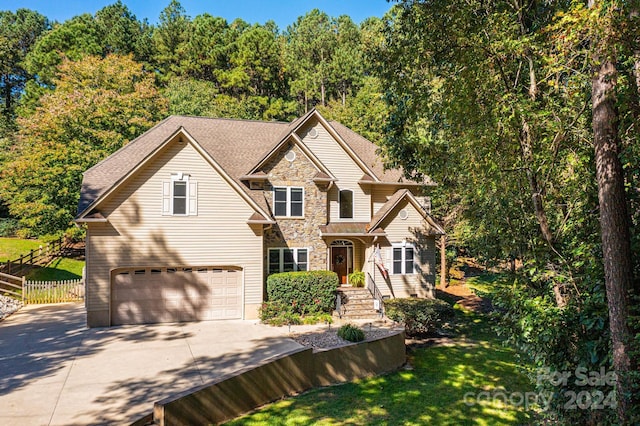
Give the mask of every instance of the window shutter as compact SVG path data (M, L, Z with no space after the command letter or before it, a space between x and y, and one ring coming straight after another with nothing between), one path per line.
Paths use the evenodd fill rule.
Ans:
M162 186L163 184L162 191L162 215L171 215L171 181L163 181Z
M197 215L197 182L194 182L190 181L189 184L189 215Z
M385 268L392 272L393 270L393 247L390 247L385 250L386 257L385 262Z

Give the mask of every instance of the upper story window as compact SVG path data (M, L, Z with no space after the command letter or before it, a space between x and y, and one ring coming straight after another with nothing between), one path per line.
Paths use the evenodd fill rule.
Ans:
M353 219L353 191L349 190L341 190L339 194L339 217L342 219Z
M172 210L172 214L177 215L185 215L187 212L187 181L181 180L173 181L173 189L172 204L173 208Z
M303 217L304 191L303 187L274 187L273 203L274 213L275 217Z
M404 243L394 243L392 248L393 252L393 275L399 275L414 274L416 269L415 264L415 249L412 244Z
M193 215L197 215L197 182L191 180L189 174L180 173L172 175L170 181L163 181L163 215L186 216Z

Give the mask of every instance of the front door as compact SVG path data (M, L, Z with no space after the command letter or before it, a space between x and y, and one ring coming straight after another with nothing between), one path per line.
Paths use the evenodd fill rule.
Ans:
M332 271L338 275L340 285L344 285L347 284L348 262L347 247L332 247L331 251L331 255Z

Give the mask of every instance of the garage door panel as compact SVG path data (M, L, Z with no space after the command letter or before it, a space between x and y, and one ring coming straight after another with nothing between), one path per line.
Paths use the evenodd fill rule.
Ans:
M144 270L131 268L126 274L120 273L114 275L112 282L112 325L126 324L226 319L239 319L242 315L242 272L234 270L225 270L218 268L194 268L192 272L162 269Z

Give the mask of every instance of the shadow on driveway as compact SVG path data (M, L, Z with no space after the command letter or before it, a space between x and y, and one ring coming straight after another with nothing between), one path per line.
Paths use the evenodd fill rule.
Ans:
M62 425L85 424L119 424L133 421L152 411L154 402L204 384L221 376L258 363L266 359L298 349L300 345L288 338L288 328L276 328L241 320L145 325L86 329L84 306L80 304L29 305L0 323L0 400L0 424L58 424Z

